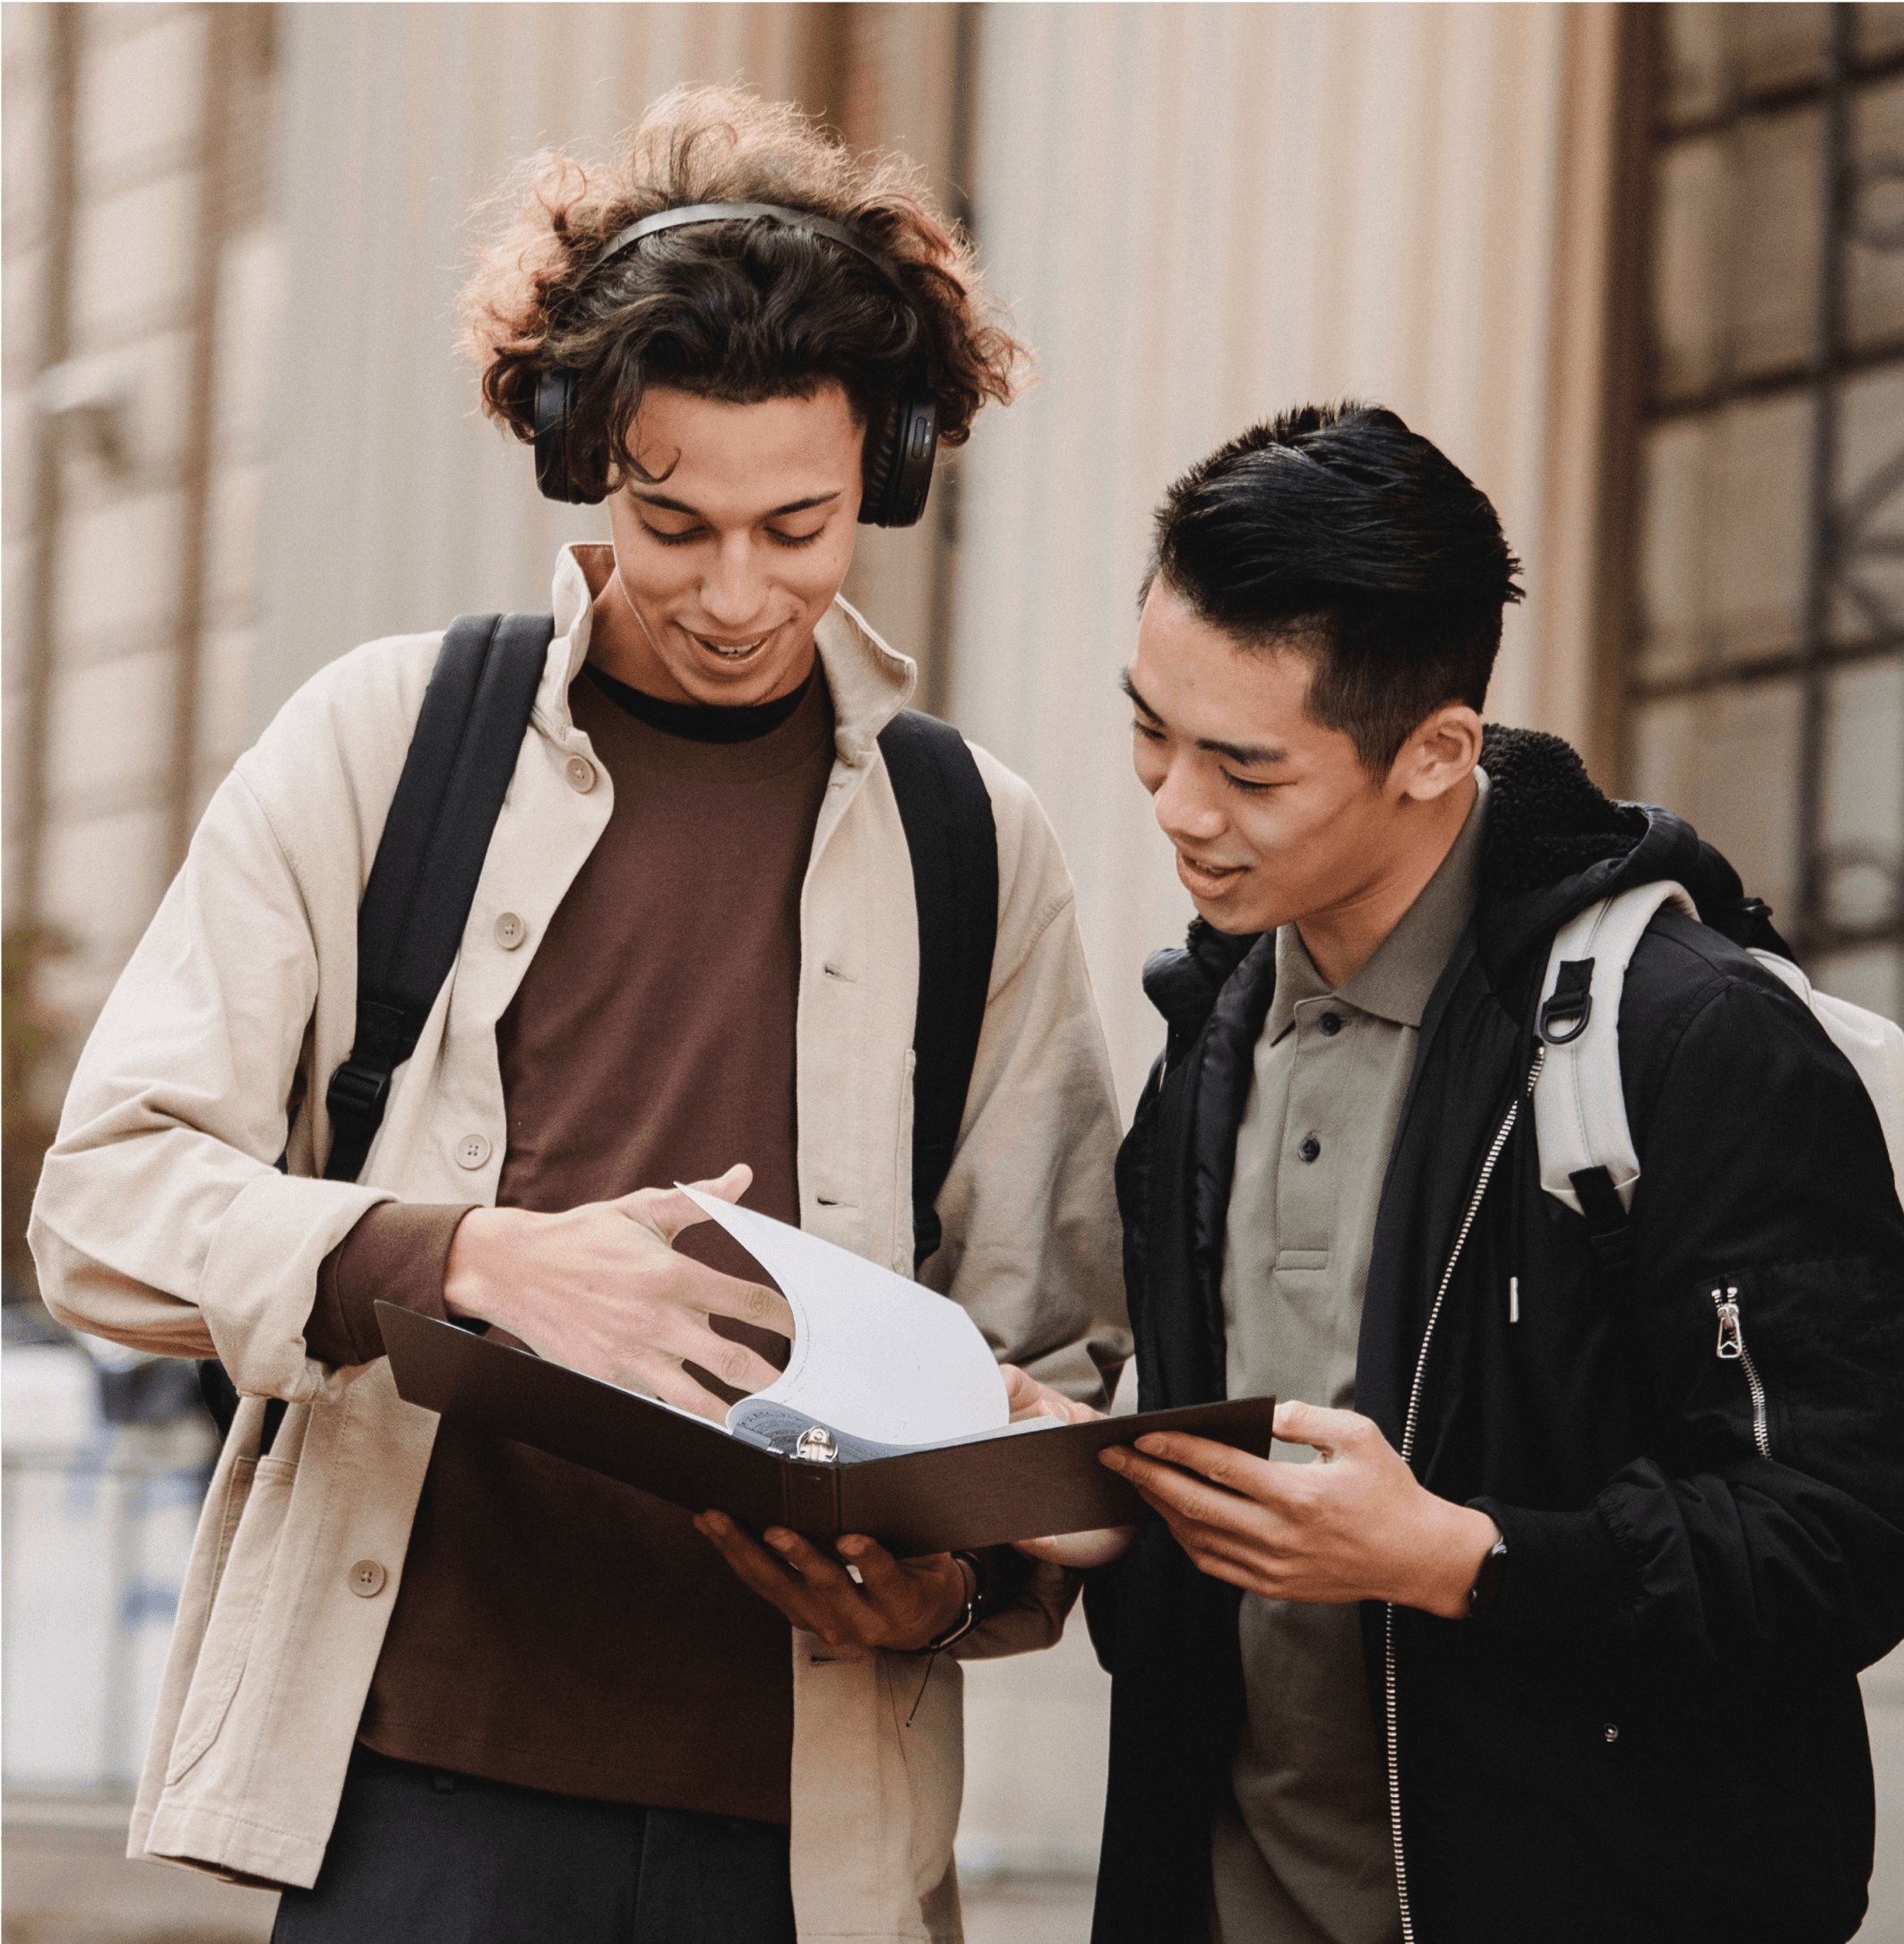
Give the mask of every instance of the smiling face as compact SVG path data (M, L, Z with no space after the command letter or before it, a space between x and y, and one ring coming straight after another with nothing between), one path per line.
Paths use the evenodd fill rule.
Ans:
M814 627L832 600L851 561L860 495L863 435L842 390L830 385L809 399L786 398L738 406L658 387L644 393L632 444L642 472L609 496L616 571L597 600L591 657L610 675L664 701L730 706L761 703L792 692L805 680L814 658Z
M1295 649L1248 649L1202 620L1159 578L1148 596L1126 683L1133 705L1133 764L1176 849L1178 874L1203 918L1221 933L1247 935L1296 922L1321 969L1332 977L1347 977L1400 916L1449 847L1473 794L1457 787L1470 776L1479 744L1479 718L1460 704L1439 710L1413 735L1384 779L1370 777L1347 733L1317 725L1304 712L1313 669L1310 657Z

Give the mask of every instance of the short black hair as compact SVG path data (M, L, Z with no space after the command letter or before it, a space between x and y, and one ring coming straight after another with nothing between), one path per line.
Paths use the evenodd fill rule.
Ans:
M1153 549L1140 600L1159 577L1202 619L1250 648L1297 648L1314 658L1305 710L1313 721L1349 735L1366 770L1384 778L1413 730L1436 709L1455 701L1481 710L1500 642L1504 606L1522 598L1515 560L1490 501L1446 456L1393 412L1368 402L1349 401L1294 409L1234 438L1170 485L1156 514Z

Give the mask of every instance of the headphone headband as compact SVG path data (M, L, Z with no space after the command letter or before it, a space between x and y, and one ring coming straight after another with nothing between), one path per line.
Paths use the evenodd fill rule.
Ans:
M630 224L612 237L587 272L590 277L610 261L648 236L679 227L762 218L773 219L785 227L806 229L848 247L871 263L903 298L906 295L893 262L849 227L813 212L779 205L751 203L703 203L660 211Z
M938 439L937 402L930 384L911 386L896 400L887 423L869 430L864 461L865 488L859 515L861 523L899 528L915 524L922 514L930 486ZM585 280L650 235L690 225L763 218L823 237L855 253L873 266L915 316L918 314L892 261L849 227L810 211L778 205L750 203L700 203L661 211L630 224L611 238L583 275ZM576 377L573 370L542 372L537 381L532 433L538 486L546 497L573 503L591 503L601 496L581 492L569 471L566 447L567 426L574 405Z

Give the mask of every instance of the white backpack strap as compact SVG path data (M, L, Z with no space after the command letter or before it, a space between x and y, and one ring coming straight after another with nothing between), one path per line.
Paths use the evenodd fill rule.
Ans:
M1575 1213L1594 1217L1582 1204L1574 1176L1604 1167L1623 1210L1629 1210L1640 1171L1626 1114L1619 1060L1618 1019L1625 971L1638 942L1658 908L1668 902L1696 919L1694 901L1677 882L1656 881L1587 907L1555 935L1543 984L1537 1028L1547 1049L1534 1099L1542 1188Z
M1787 957L1762 949L1753 949L1750 955L1789 986L1806 1005L1857 1071L1878 1114L1886 1140L1900 1200L1904 1200L1904 1030L1895 1022L1848 1002L1816 991L1803 970Z

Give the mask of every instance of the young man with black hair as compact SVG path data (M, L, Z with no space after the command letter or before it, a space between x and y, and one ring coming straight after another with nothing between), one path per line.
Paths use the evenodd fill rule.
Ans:
M608 501L613 545L568 549L555 580L554 634L456 959L357 1180L319 1180L334 1138L325 1085L351 1049L358 904L442 638L375 641L316 676L227 779L82 1059L36 1207L32 1237L49 1305L77 1327L161 1353L221 1359L244 1398L201 1523L132 1832L132 1853L282 1886L280 1940L786 1944L793 1938L955 1939L961 1719L957 1665L919 1656L950 1636L978 1656L1049 1644L1069 1598L1063 1575L1011 1554L899 1561L852 1537L831 1556L786 1531L750 1535L402 1403L384 1359L375 1301L471 1321L560 1362L709 1414L773 1379L791 1316L745 1255L667 1183L693 1179L910 1274L914 1028L920 975L914 865L880 734L908 701L915 673L839 598L864 495L880 494L898 405L956 444L986 400L1010 398L1019 348L989 318L969 255L895 160L852 158L790 111L719 90L663 99L611 167L545 159L515 231L487 256L468 300L486 404L537 452L545 490ZM966 1306L1006 1355L1081 1398L1098 1397L1124 1353L1110 1175L1117 1119L1061 856L1025 785L972 750L996 837L996 921L982 1023L924 1279ZM266 1447L267 1398L289 1405Z
M1297 411L1235 440L1176 482L1162 503L1129 689L1136 765L1198 910L1186 950L1159 955L1145 974L1168 1038L1118 1164L1142 1407L1274 1393L1280 1461L1266 1463L1182 1435L1107 1454L1167 1525L1046 1544L1047 1554L1107 1565L1086 1590L1093 1632L1115 1679L1111 1768L1095 1944L1522 1944L1538 1940L1839 1944L1859 1927L1873 1851L1873 1790L1857 1674L1904 1634L1904 1228L1881 1123L1857 1075L1801 1002L1743 949L1775 939L1727 864L1668 811L1607 801L1555 737L1483 726L1480 715L1516 567L1486 496L1391 412L1352 406ZM1630 1268L1595 1255L1587 1221L1543 1191L1531 1103L1537 1001L1557 927L1614 891L1670 878L1692 892L1701 920L1662 907L1633 952L1617 1015L1620 1072L1641 1170L1629 1215ZM1728 1347L1714 1291L1750 1342L1749 1371Z

